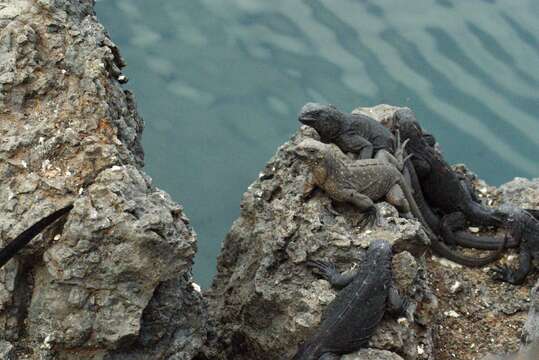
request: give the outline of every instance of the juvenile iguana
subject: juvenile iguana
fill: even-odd
[[[339,149],[312,139],[304,139],[295,149],[296,154],[309,165],[312,175],[305,184],[304,195],[309,194],[314,188],[319,187],[326,191],[332,199],[341,202],[349,202],[365,213],[370,220],[376,220],[377,213],[373,202],[384,198],[406,216],[410,217],[410,210],[418,219],[422,219],[418,210],[400,172],[392,165],[382,160],[376,159],[368,159],[352,161],[340,156]]]
[[[495,254],[482,258],[473,258],[458,254],[445,246],[430,229],[417,206],[403,176],[394,166],[383,160],[375,159],[357,160],[353,161],[348,159],[334,146],[322,143],[313,139],[304,139],[294,150],[298,157],[307,163],[312,176],[306,181],[304,189],[304,196],[312,192],[314,188],[318,187],[324,190],[334,201],[351,203],[365,214],[365,221],[377,222],[377,212],[373,202],[384,198],[405,214],[411,211],[414,216],[423,224],[425,231],[430,239],[432,249],[440,255],[458,263],[468,266],[475,267],[483,266],[497,259],[503,250],[503,243]]]
[[[338,273],[333,264],[319,261],[311,262],[310,265],[318,269],[323,277],[329,281],[335,288],[343,288],[329,305],[324,312],[322,322],[314,334],[300,346],[292,360],[322,360],[339,359],[338,355],[352,352],[358,350],[366,345],[387,310],[400,314],[408,312],[410,319],[413,315],[408,310],[412,309],[393,286],[391,264],[392,256],[391,245],[385,240],[375,240],[370,244],[365,257],[365,262],[358,271],[344,275]]]
[[[2,267],[25,246],[37,235],[50,225],[73,209],[73,204],[70,204],[52,213],[34,224],[24,231],[4,247],[0,252],[0,268]]]

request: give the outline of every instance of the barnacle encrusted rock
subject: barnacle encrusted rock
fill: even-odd
[[[156,188],[142,170],[143,154],[140,139],[143,123],[137,112],[133,95],[121,87],[121,68],[125,65],[117,48],[95,18],[92,0],[0,0],[0,247],[32,223],[69,202],[74,202],[74,208],[67,218],[38,237],[0,271],[0,337],[3,349],[13,349],[31,359],[170,358],[191,359],[204,339],[206,311],[202,296],[193,288],[189,274],[196,249],[196,237],[181,206],[172,201],[168,194]]]

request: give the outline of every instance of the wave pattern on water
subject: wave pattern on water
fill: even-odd
[[[343,109],[386,103],[412,107],[423,125],[437,136],[450,162],[464,162],[489,182],[497,184],[516,176],[538,176],[539,115],[539,43],[536,19],[539,14],[539,5],[533,0],[515,2],[499,1],[464,2],[448,0],[403,2],[364,0],[347,1],[313,0],[304,1],[220,0],[187,1],[103,0],[97,4],[98,15],[120,47],[129,65],[127,72],[146,121],[144,140],[148,170],[157,185],[165,189],[185,205],[199,236],[199,252],[195,266],[196,277],[206,286],[210,281],[220,243],[238,211],[238,202],[242,193],[278,146],[288,138],[298,126],[295,115],[303,103],[310,101],[333,103]]]

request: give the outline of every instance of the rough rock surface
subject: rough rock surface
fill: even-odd
[[[335,204],[320,190],[306,202],[300,196],[307,171],[291,149],[305,137],[317,137],[316,132],[302,127],[298,134],[280,148],[242,198],[240,218],[236,220],[224,242],[218,262],[218,273],[207,295],[214,326],[214,333],[206,351],[206,358],[241,359],[263,359],[290,358],[300,342],[312,333],[320,321],[320,314],[334,296],[334,292],[325,281],[317,279],[303,263],[308,259],[326,259],[334,261],[345,271],[352,261],[360,266],[362,249],[374,238],[385,238],[393,242],[400,253],[394,259],[394,271],[400,290],[411,284],[411,293],[418,306],[417,322],[412,325],[399,322],[387,316],[370,343],[370,348],[341,357],[345,359],[365,358],[446,359],[477,360],[489,353],[502,354],[519,350],[521,332],[530,304],[529,291],[534,282],[531,275],[524,286],[515,286],[492,281],[488,268],[471,269],[431,256],[422,257],[425,246],[424,235],[417,222],[399,218],[394,208],[382,202],[377,205],[385,216],[382,225],[366,231],[356,226],[360,215],[350,206]],[[479,196],[486,205],[493,206],[508,202],[529,208],[539,208],[539,180],[516,179],[498,189],[488,185],[463,166],[455,169],[469,175]],[[395,106],[382,105],[372,108],[356,109],[385,122],[394,121]],[[502,232],[478,228],[473,232],[502,236]],[[515,263],[515,250],[508,252],[502,261]],[[474,250],[458,249],[472,255]]]
[[[432,359],[431,319],[437,303],[426,283],[421,256],[429,242],[418,222],[399,218],[395,209],[384,202],[378,205],[383,218],[381,226],[364,232],[357,224],[362,215],[349,205],[332,203],[328,196],[318,190],[308,202],[301,198],[302,189],[308,170],[293,152],[293,147],[306,137],[318,137],[314,131],[304,127],[290,141],[283,145],[244,195],[241,204],[241,213],[224,242],[218,262],[218,273],[208,294],[212,318],[217,324],[216,341],[228,359],[265,359],[290,358],[296,350],[298,344],[314,331],[320,320],[321,312],[334,297],[335,293],[326,281],[317,278],[305,265],[306,259],[321,259],[335,261],[344,271],[354,263],[361,265],[361,255],[371,240],[380,238],[389,240],[400,253],[394,259],[394,271],[399,287],[418,304],[417,324],[399,322],[387,316],[370,342],[373,347],[392,351],[407,359]],[[419,257],[417,262],[409,252]]]
[[[156,188],[142,171],[143,155],[140,140],[143,123],[137,113],[133,95],[121,87],[123,62],[117,49],[95,17],[92,0],[0,0],[0,179],[0,247],[36,220],[74,200],[74,208],[68,217],[38,237],[0,271],[0,331],[1,351],[16,352],[19,359],[117,359],[154,358],[191,359],[204,339],[206,310],[201,295],[193,289],[189,275],[196,246],[196,237],[180,205],[173,202],[168,195]]]

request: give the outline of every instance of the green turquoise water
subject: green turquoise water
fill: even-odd
[[[208,286],[215,271],[215,260],[227,231],[238,214],[240,197],[280,144],[287,140],[298,127],[297,112],[306,101],[330,103],[349,111],[356,107],[385,103],[412,107],[425,128],[435,134],[449,162],[464,162],[491,184],[499,184],[516,176],[539,177],[538,151],[539,147],[539,1],[488,1],[427,0],[401,1],[377,0],[271,0],[101,0],[96,7],[98,16],[120,48],[128,64],[125,72],[131,80],[126,86],[136,94],[140,111],[146,122],[143,140],[146,156],[146,169],[157,185],[183,204],[199,237],[199,250],[194,268],[195,276],[203,286]]]

